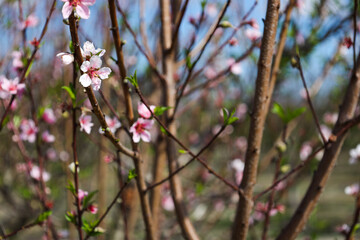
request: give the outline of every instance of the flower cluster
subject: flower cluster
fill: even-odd
[[[133,134],[133,141],[136,143],[140,142],[140,139],[144,141],[145,142],[150,142],[151,138],[151,135],[149,131],[151,128],[153,124],[153,120],[151,120],[152,114],[144,104],[139,102],[138,105],[138,112],[141,117],[131,126],[129,131]],[[151,111],[153,112],[155,108],[155,106],[150,106]]]
[[[107,79],[111,73],[111,69],[108,67],[102,67],[102,62],[101,57],[107,52],[103,49],[97,48],[97,50],[92,42],[86,41],[84,44],[83,48],[80,48],[82,56],[85,59],[82,64],[80,68],[83,73],[79,80],[83,87],[89,87],[91,84],[95,91],[99,91],[101,84],[101,80]],[[64,65],[68,65],[74,61],[74,56],[69,53],[60,52],[56,56],[61,59],[61,60]]]

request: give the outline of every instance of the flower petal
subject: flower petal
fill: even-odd
[[[96,0],[82,0],[81,3],[87,6],[91,6],[91,5],[95,4]]]
[[[95,55],[96,56],[92,56],[90,59],[90,67],[94,69],[99,69],[101,67],[102,63],[102,61],[100,57]]]
[[[97,73],[101,79],[106,79],[108,78],[110,73],[111,73],[111,69],[108,67],[104,67],[100,69],[97,71]]]
[[[88,61],[84,61],[81,66],[80,68],[82,70],[80,71],[87,72],[90,68],[91,63]]]
[[[141,139],[145,142],[150,142],[151,138],[150,132],[145,130],[145,131],[141,133]]]
[[[73,7],[68,3],[70,2],[66,2],[63,6],[62,11],[63,18],[65,19],[69,18],[69,17],[71,14],[73,10]]]
[[[82,85],[84,87],[88,87],[90,86],[92,82],[90,76],[89,78],[88,74],[83,74],[79,79],[79,81]]]
[[[93,53],[95,50],[94,44],[92,42],[88,41],[87,40],[84,44],[83,49],[85,52]]]
[[[83,19],[88,19],[90,16],[90,12],[89,8],[85,5],[81,3],[77,6],[76,7],[76,13]]]
[[[92,82],[93,88],[96,92],[97,91],[100,89],[101,85],[101,80],[99,78],[95,77],[93,79],[92,77]]]
[[[136,144],[137,143],[140,141],[140,134],[134,132],[133,135],[133,140]]]

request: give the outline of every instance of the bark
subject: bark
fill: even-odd
[[[265,24],[263,37],[261,47],[260,58],[258,64],[258,72],[255,91],[254,102],[251,119],[250,128],[248,139],[248,147],[246,153],[244,175],[240,187],[244,191],[244,195],[240,195],[240,197],[238,205],[232,233],[232,240],[245,240],[248,232],[249,220],[250,215],[253,205],[252,197],[253,193],[253,188],[256,182],[258,162],[263,134],[264,125],[266,117],[266,109],[270,98],[268,88],[275,41],[277,27],[279,14],[280,0],[269,0],[268,3]]]
[[[163,66],[163,73],[165,76],[165,82],[163,84],[163,90],[165,105],[166,106],[174,107],[176,103],[176,86],[174,77],[175,69],[175,53],[174,49],[171,49],[172,43],[172,23],[170,10],[171,8],[170,0],[160,0],[161,16],[161,35]],[[183,199],[183,191],[180,178],[176,175],[170,179],[170,184],[172,196],[174,202],[176,215],[184,238],[187,239],[199,239],[194,227],[191,222],[186,211]],[[169,174],[175,171],[177,167],[175,152],[176,153],[174,142],[167,138],[166,143],[166,151],[168,162]],[[174,121],[169,120],[169,116],[173,116],[173,109],[172,109],[166,113],[167,121],[167,126],[170,132],[175,135],[176,133],[176,126]]]
[[[306,193],[297,209],[287,225],[276,239],[279,240],[294,240],[304,227],[311,213],[316,205],[321,194],[325,186],[335,164],[343,143],[346,137],[346,133],[345,133],[337,137],[336,141],[327,145],[322,159],[315,173]],[[339,118],[333,130],[334,135],[341,131],[345,122],[353,118],[356,106],[358,101],[360,89],[360,83],[359,79],[360,73],[360,55],[358,55],[356,67],[354,68],[352,76],[344,97],[343,102],[340,108]]]

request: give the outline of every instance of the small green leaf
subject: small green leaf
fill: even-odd
[[[83,201],[83,209],[87,209],[90,204],[91,206],[92,201],[91,201],[94,196],[98,191],[97,190],[90,193],[86,196],[84,196]]]
[[[33,65],[33,61],[32,60],[25,74],[25,78],[27,78],[30,73],[31,69]]]
[[[73,43],[71,40],[69,43],[69,48],[71,53],[74,53],[75,51],[73,44]]]
[[[168,134],[165,128],[161,126],[160,127],[160,131],[166,135]]]
[[[172,108],[173,107],[168,107],[159,106],[155,107],[154,111],[154,115],[159,116],[161,115],[166,111]]]
[[[132,170],[129,170],[127,181],[128,182],[129,182],[134,178],[137,176],[136,171],[135,169],[130,169]]]
[[[19,127],[21,122],[21,120],[20,116],[16,115],[13,117],[13,122],[15,127]]]
[[[207,0],[202,0],[201,2],[201,6],[202,10],[204,10],[207,3]]]
[[[42,116],[45,110],[45,107],[42,107],[38,109],[37,117],[39,120]]]
[[[228,120],[227,125],[230,125],[239,119],[238,117],[230,117]]]
[[[69,222],[76,224],[76,216],[72,213],[68,211],[65,215],[65,219]]]
[[[186,65],[188,69],[191,69],[192,67],[191,57],[188,55],[186,57]]]
[[[228,119],[228,110],[226,108],[222,108],[223,116],[224,123],[226,123]]]
[[[72,185],[72,181],[71,183],[69,180],[68,185],[66,188],[75,196],[76,194],[76,190],[73,184]]]
[[[273,107],[271,111],[273,113],[277,115],[284,121],[285,121],[285,112],[281,105],[275,102],[273,105]]]
[[[184,154],[189,153],[185,150],[182,149],[178,150],[179,153]]]
[[[72,84],[69,85],[71,86],[62,86],[62,89],[66,90],[68,93],[72,101],[73,106],[75,109],[76,105],[76,92]]]
[[[38,218],[37,218],[35,222],[37,223],[41,223],[48,219],[48,217],[52,215],[52,211],[46,211],[42,213],[41,213]]]
[[[126,77],[126,79],[130,81],[130,82],[134,87],[138,88],[138,83],[136,74],[136,70],[135,69],[134,75],[130,76],[131,77]]]
[[[195,188],[196,190],[195,189],[196,194],[201,194],[203,192],[204,188],[204,184],[198,182],[197,184],[196,182],[196,186]]]

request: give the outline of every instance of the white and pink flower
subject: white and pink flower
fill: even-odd
[[[300,159],[303,161],[304,161],[309,157],[313,150],[313,149],[310,142],[305,142],[301,147],[299,155],[300,155]]]
[[[91,132],[91,128],[92,128],[94,124],[90,121],[92,121],[92,117],[88,115],[85,115],[84,113],[80,116],[79,120],[80,126],[80,131],[84,131],[88,134],[92,133]]]
[[[253,42],[257,41],[258,39],[262,37],[262,34],[259,29],[253,28],[249,28],[245,30],[245,36]]]
[[[31,170],[30,171],[30,176],[34,179],[38,181],[40,181],[40,180],[42,174],[42,178],[44,182],[48,182],[46,181],[50,180],[50,174],[47,172],[43,170],[41,173],[41,169],[37,166],[32,166]]]
[[[70,16],[73,10],[75,10],[78,16],[79,16],[84,19],[88,19],[90,16],[90,11],[88,7],[94,5],[96,0],[61,0],[66,3],[63,5],[62,12],[63,18],[66,19]]]
[[[81,190],[83,189],[79,189],[78,192],[78,197],[79,201],[82,201],[86,195],[87,196],[88,196],[88,192],[86,191]]]
[[[19,24],[19,29],[23,30],[29,27],[36,27],[34,26],[38,25],[39,19],[34,14],[30,14],[24,21]]]
[[[23,83],[19,83],[19,78],[15,78],[14,80],[8,80],[7,78],[3,77],[2,77],[0,81],[1,83],[1,88],[0,86],[1,91],[5,91],[7,93],[11,95],[15,95],[22,92],[25,88],[25,84]]]
[[[240,159],[235,159],[230,163],[231,168],[235,170],[235,176],[236,184],[238,185],[240,184],[243,177],[243,173],[244,169],[245,166],[243,161]]]
[[[150,142],[151,138],[151,135],[149,131],[151,128],[153,124],[153,120],[143,119],[144,118],[140,118],[131,126],[130,131],[133,135],[133,141],[136,143],[140,142],[140,139],[144,141],[145,142]]]
[[[228,60],[227,58],[227,64],[230,68],[231,73],[233,73],[235,75],[240,75],[242,73],[242,69],[241,64],[240,62],[235,62],[237,61],[233,58],[229,58]]]
[[[58,57],[60,59],[63,65],[67,65],[71,64],[74,60],[74,56],[70,53],[62,52],[60,53],[59,53],[55,56]]]
[[[102,57],[105,53],[106,52],[105,49],[101,49],[99,48],[95,49],[95,47],[93,43],[89,41],[86,41],[83,46],[83,48],[80,48],[82,56],[86,59],[84,60],[90,60],[91,57],[95,55]]]
[[[105,118],[105,120],[107,124],[110,131],[110,132],[115,133],[117,129],[121,127],[121,124],[116,117],[114,117],[112,118],[106,115]],[[99,131],[102,135],[104,132],[100,126]]]
[[[26,119],[21,121],[20,128],[21,133],[20,134],[20,139],[24,140],[22,141],[27,141],[31,143],[35,142],[36,138],[36,134],[38,131],[38,129],[35,124],[33,120],[29,119],[30,120],[27,120]]]
[[[152,117],[152,113],[151,112],[153,112],[154,112],[155,106],[153,105],[149,106],[151,110],[151,111],[150,113],[149,109],[146,106],[146,105],[140,102],[138,102],[138,107],[137,109],[140,116],[145,119],[148,119]]]
[[[13,51],[12,54],[13,59],[12,64],[13,68],[16,70],[20,69],[24,67],[24,65],[22,61],[22,53],[19,51]]]
[[[45,122],[49,124],[54,124],[56,121],[56,117],[53,110],[50,108],[48,108],[44,110],[42,117]]]
[[[92,204],[90,205],[89,205],[87,209],[93,214],[96,214],[98,212],[98,208],[97,205],[93,204]]]
[[[360,157],[360,145],[359,143],[356,147],[356,148],[350,150],[349,155],[350,153],[350,157],[349,162],[350,164],[354,164],[359,161]]]
[[[81,69],[84,73],[80,78],[79,80],[83,87],[89,87],[92,83],[94,91],[95,90],[99,90],[101,85],[101,80],[106,79],[108,78],[110,73],[111,73],[111,69],[107,67],[105,67],[101,68],[102,62],[99,56],[95,55],[90,58],[90,61],[84,61],[81,66]]]
[[[42,140],[46,143],[51,143],[55,141],[55,136],[49,133],[50,132],[46,130],[46,131],[42,133]]]
[[[359,193],[359,184],[351,184],[353,185],[347,186],[344,190],[345,194],[348,195],[353,196],[357,196]]]

